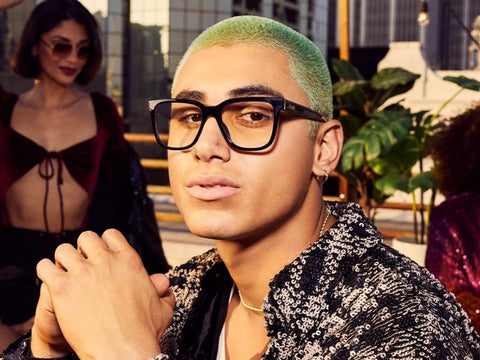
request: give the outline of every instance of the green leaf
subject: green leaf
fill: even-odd
[[[373,185],[372,192],[372,197],[377,204],[383,204],[390,195],[385,194],[379,190],[379,189],[374,186]]]
[[[411,83],[413,84],[420,76],[420,75],[412,73],[404,69],[400,68],[386,68],[377,73],[372,77],[371,82],[371,86],[375,89],[381,90],[385,90],[401,85],[407,85]]]
[[[380,176],[384,176],[393,171],[393,167],[391,162],[381,158],[378,157],[374,159],[371,159],[368,163],[374,173]]]
[[[342,172],[350,171],[355,169],[359,169],[363,166],[364,158],[364,142],[361,138],[357,137],[352,137],[345,142],[342,152],[341,163],[341,168]]]
[[[429,126],[431,123],[433,119],[433,115],[432,114],[426,115],[430,112],[426,110],[423,110],[412,114],[413,126],[416,127],[420,127]]]
[[[370,96],[372,108],[379,108],[387,100],[392,97],[406,92],[410,90],[419,76],[401,68],[388,68],[382,70],[373,76],[370,82],[371,87],[374,91]]]
[[[385,110],[375,114],[375,118],[381,118],[385,125],[387,127],[393,132],[393,136],[397,139],[397,142],[402,140],[406,137],[410,130],[412,126],[412,120],[410,112],[402,108],[396,110]]]
[[[395,137],[398,139],[402,139],[406,137],[409,131],[409,126],[406,126],[406,124],[399,121],[394,121],[390,125]]]
[[[408,188],[409,181],[407,176],[398,174],[391,174],[376,180],[375,185],[380,191],[389,196],[393,195],[396,190],[399,190],[404,192],[408,192],[409,186]]]
[[[444,80],[452,82],[463,88],[476,91],[480,91],[480,82],[474,79],[465,77],[465,76],[446,76],[442,79]]]
[[[365,156],[367,161],[371,160],[378,157],[381,153],[381,144],[378,137],[374,136],[369,136],[364,138]]]
[[[414,165],[416,164],[420,157],[420,148],[417,139],[413,135],[409,135],[402,141],[397,144],[388,152],[382,155],[383,159],[391,164],[391,167],[396,169],[395,171],[402,174],[409,175]]]
[[[332,61],[332,67],[334,71],[338,76],[340,78],[346,80],[363,80],[363,78],[361,74],[356,67],[351,64],[351,63],[347,61],[334,58],[330,61]]]
[[[335,96],[340,96],[347,95],[351,93],[356,90],[360,90],[362,89],[360,88],[368,83],[364,80],[351,80],[347,81],[341,81],[334,83],[332,89],[334,97]]]
[[[425,191],[436,188],[436,183],[434,179],[433,178],[432,173],[433,172],[429,171],[427,172],[421,173],[413,177],[409,182],[409,190],[408,192],[410,193],[416,189],[420,189],[423,191]]]
[[[380,132],[379,133],[379,134],[382,139],[382,141],[385,151],[390,151],[392,147],[396,145],[398,141],[401,141],[395,136],[395,132],[394,132],[391,127],[385,127],[384,131]]]

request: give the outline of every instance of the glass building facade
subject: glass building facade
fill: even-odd
[[[480,13],[480,0],[427,0],[430,24],[422,29],[417,22],[420,0],[349,0],[350,22],[349,20],[350,47],[358,49],[372,47],[388,47],[390,42],[399,42],[422,41],[427,62],[432,69],[453,70],[469,69],[469,48],[471,41],[469,33],[473,28],[473,24],[476,18]],[[330,47],[338,47],[338,22],[335,16],[329,16],[330,22],[328,32]],[[338,0],[329,0],[330,13],[335,13],[338,6]]]
[[[150,132],[145,103],[148,99],[168,97],[171,80],[176,67],[188,44],[205,28],[225,18],[245,14],[258,15],[276,19],[311,38],[326,56],[333,56],[330,49],[338,49],[338,0],[80,0],[95,16],[100,26],[104,48],[104,57],[102,69],[95,80],[86,90],[96,90],[106,93],[116,101],[131,132]],[[373,48],[387,49],[390,41],[419,41],[419,27],[416,22],[419,0],[350,0],[350,45],[352,49]],[[468,35],[451,15],[453,10],[468,28],[476,15],[480,15],[480,0],[429,0],[431,22],[426,30],[427,54],[433,67],[445,69],[463,69],[468,67]],[[39,0],[24,0],[20,5],[5,11],[0,11],[0,83],[8,90],[19,93],[31,87],[31,81],[22,79],[11,73],[9,61],[28,15]],[[371,64],[366,54],[361,55]]]
[[[80,0],[95,16],[100,26],[104,50],[104,56],[101,70],[94,82],[85,89],[104,92],[114,99],[125,119],[128,130],[135,132],[150,132],[146,103],[148,99],[169,97],[169,86],[176,67],[182,55],[190,43],[202,30],[223,19],[238,15],[247,14],[258,15],[277,19],[309,37],[326,53],[327,43],[327,13],[328,1],[299,0],[157,0]],[[21,79],[10,71],[9,59],[18,41],[24,24],[33,7],[42,0],[24,0],[19,6],[0,12],[0,83],[8,90],[19,93],[26,90],[32,86],[32,81]]]

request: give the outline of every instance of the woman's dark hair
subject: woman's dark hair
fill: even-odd
[[[480,153],[478,149],[480,137],[480,104],[447,121],[449,125],[436,134],[432,140],[432,156],[435,162],[435,169],[434,174],[439,183],[439,191],[447,197],[465,192],[480,193]]]
[[[32,53],[33,46],[37,44],[43,34],[58,26],[63,20],[74,20],[85,27],[88,35],[89,45],[90,52],[87,61],[82,70],[74,81],[80,85],[86,85],[94,78],[100,66],[102,58],[102,49],[98,31],[98,26],[96,20],[88,10],[77,0],[45,0],[34,8],[27,21],[18,45],[16,50],[12,58],[11,65],[14,72],[26,78],[37,78],[41,71],[39,62],[36,56]]]

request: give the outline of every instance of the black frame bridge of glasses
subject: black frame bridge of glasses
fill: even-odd
[[[317,112],[307,107],[285,99],[277,97],[255,97],[241,97],[228,99],[214,106],[207,106],[202,103],[195,100],[187,99],[170,99],[150,100],[148,103],[154,134],[158,143],[163,147],[172,150],[185,150],[193,146],[200,136],[204,125],[208,118],[213,117],[215,118],[223,136],[229,145],[235,149],[249,151],[257,151],[265,149],[272,144],[277,132],[280,110],[308,120],[320,122],[327,122],[326,118]],[[273,112],[273,122],[268,133],[269,134],[264,143],[246,146],[237,144],[235,139],[232,138],[227,125],[222,118],[222,113],[224,109],[238,104],[251,102],[258,103],[269,103]],[[201,112],[201,119],[197,121],[195,136],[190,138],[186,144],[175,146],[170,145],[166,140],[165,135],[160,130],[164,124],[166,118],[158,119],[157,113],[163,114],[161,107],[169,106],[172,104],[188,104],[197,107]]]

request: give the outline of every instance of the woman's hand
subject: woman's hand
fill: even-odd
[[[156,355],[160,352],[158,341],[173,317],[174,297],[168,290],[168,279],[163,275],[158,274],[150,278],[144,268],[139,256],[117,230],[107,230],[101,238],[91,232],[83,232],[78,239],[78,250],[67,244],[60,245],[55,254],[56,265],[46,259],[42,260],[37,267],[38,276],[44,281],[32,335],[32,352],[35,357],[47,357],[64,355],[69,351],[68,344],[80,358],[103,359],[147,359]]]

